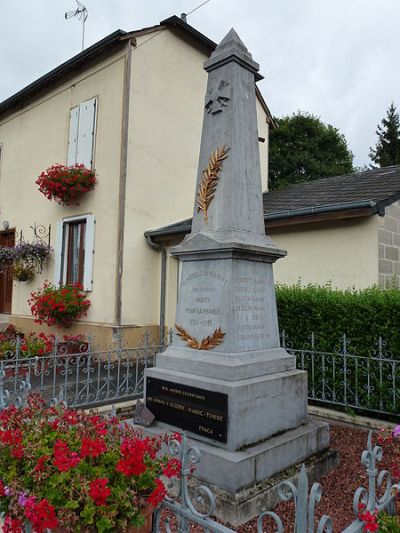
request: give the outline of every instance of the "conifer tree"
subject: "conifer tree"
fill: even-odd
[[[400,164],[400,118],[393,101],[392,103],[387,111],[386,117],[382,119],[381,124],[378,124],[376,132],[378,139],[375,146],[370,148],[369,156],[374,163],[380,167],[383,167]]]

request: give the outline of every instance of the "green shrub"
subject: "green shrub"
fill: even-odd
[[[378,413],[398,416],[399,411],[400,369],[400,290],[393,289],[383,290],[376,287],[360,291],[354,290],[342,291],[334,290],[329,286],[322,287],[314,286],[301,287],[297,285],[292,287],[278,286],[276,291],[279,323],[280,331],[285,331],[287,338],[286,346],[293,349],[297,359],[297,367],[308,371],[308,396],[311,401],[329,403],[338,408],[345,409],[354,408],[356,412]],[[377,342],[380,335],[387,344],[380,347],[385,360],[373,356],[378,355]],[[344,356],[342,338],[345,333],[348,343]],[[312,332],[315,336],[314,349],[310,350],[311,345],[310,338]]]
[[[315,345],[318,350],[331,352],[339,348],[341,337],[345,334],[350,342],[349,351],[365,356],[372,354],[372,350],[377,348],[376,342],[380,336],[388,343],[386,349],[390,350],[396,359],[400,359],[400,289],[390,289],[384,290],[374,287],[363,290],[350,290],[342,291],[332,289],[329,285],[323,287],[311,285],[303,288],[299,285],[289,286],[278,285],[276,290],[279,325],[280,331],[285,331],[294,348],[299,349],[310,345],[310,336],[313,331],[316,337]]]

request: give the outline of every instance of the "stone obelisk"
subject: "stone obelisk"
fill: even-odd
[[[228,493],[227,499],[327,447],[329,438],[327,425],[309,420],[307,413],[307,378],[305,372],[296,370],[295,358],[280,347],[272,264],[286,254],[265,235],[256,112],[255,82],[259,67],[232,28],[205,64],[208,79],[192,227],[192,232],[172,252],[181,262],[181,270],[175,330],[172,345],[163,353],[158,355],[156,367],[146,371],[146,405],[156,416],[159,427],[185,429],[200,445],[203,457],[196,475]],[[236,504],[224,516],[234,523],[241,521],[234,516]]]

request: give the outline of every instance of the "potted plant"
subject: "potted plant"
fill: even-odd
[[[5,268],[3,267],[11,266],[14,260],[15,255],[15,251],[14,247],[6,247],[0,246],[0,268]]]
[[[13,263],[13,268],[12,270],[14,279],[21,282],[31,281],[34,278],[36,270],[35,265],[21,261],[17,261]]]
[[[67,166],[59,164],[55,164],[50,167],[40,174],[35,183],[39,186],[39,191],[48,199],[55,199],[60,205],[79,205],[78,202],[82,196],[93,189],[97,182],[95,171],[87,168],[81,164],[71,166]]]
[[[161,476],[174,477],[179,475],[181,465],[179,461],[161,454],[161,446],[169,437],[143,437],[138,431],[116,419],[107,420],[97,415],[73,410],[63,406],[45,407],[39,397],[31,396],[27,406],[20,409],[9,407],[0,413],[0,509],[5,515],[5,531],[22,532],[25,525],[29,524],[35,533],[41,533],[48,530],[67,533],[98,532],[151,532],[149,515],[167,493]]]
[[[37,364],[45,367],[47,363],[46,359],[41,361],[40,357],[47,356],[54,352],[55,338],[53,334],[47,335],[43,333],[32,333],[25,337],[20,331],[19,333],[13,325],[8,334],[0,334],[0,354],[1,370],[3,370],[7,379],[16,375],[26,375],[29,370],[29,366],[33,367],[33,363],[27,360],[39,357]]]
[[[86,297],[81,284],[69,285],[61,285],[57,287],[49,282],[45,282],[42,288],[31,293],[31,297],[28,301],[31,307],[31,311],[36,323],[40,324],[45,323],[49,326],[56,325],[62,327],[67,327],[71,326],[73,322],[86,315],[91,303]]]

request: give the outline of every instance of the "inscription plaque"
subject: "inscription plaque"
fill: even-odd
[[[164,422],[223,443],[227,443],[227,425],[228,395],[221,393],[188,386],[160,379],[147,377],[146,384],[146,404],[158,421]]]

